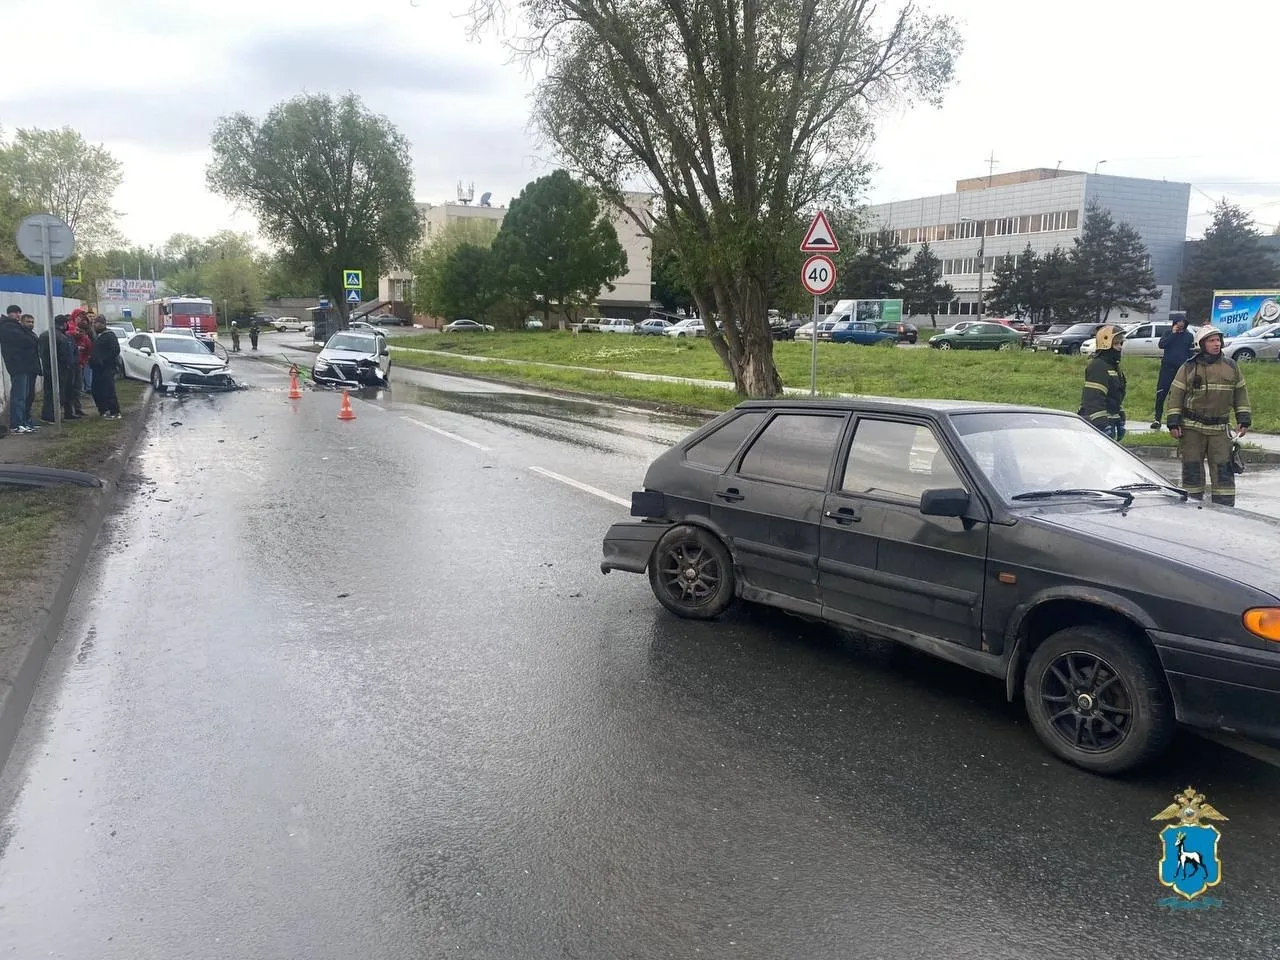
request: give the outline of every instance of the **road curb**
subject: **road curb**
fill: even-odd
[[[79,543],[62,574],[50,606],[24,648],[16,653],[12,683],[7,689],[0,689],[0,772],[5,767],[50,654],[61,634],[74,593],[108,515],[115,505],[119,482],[140,439],[156,396],[149,388],[127,428],[123,442],[98,473],[104,485],[88,495],[73,521],[81,530]]]
[[[1125,445],[1125,449],[1144,459],[1179,459],[1179,451],[1178,447],[1162,446]],[[1274,451],[1243,449],[1239,452],[1244,463],[1265,464],[1280,464],[1280,454]]]

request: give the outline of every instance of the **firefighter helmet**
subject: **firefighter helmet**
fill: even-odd
[[[1095,335],[1095,346],[1098,351],[1102,351],[1121,348],[1125,335],[1123,328],[1113,325],[1107,325],[1100,328]]]
[[[1217,336],[1225,342],[1225,338],[1221,331],[1209,324],[1205,324],[1196,330],[1195,339],[1195,346],[1199,349],[1203,350],[1204,344],[1207,339],[1212,336]]]

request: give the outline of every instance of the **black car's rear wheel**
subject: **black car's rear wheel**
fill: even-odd
[[[1067,628],[1048,638],[1035,651],[1027,668],[1023,689],[1028,715],[1037,733],[1049,749],[1067,761],[1098,774],[1117,774],[1148,762],[1166,749],[1176,729],[1176,721],[1161,669],[1153,653],[1111,628],[1090,625]]]
[[[664,607],[679,616],[692,619],[712,619],[723,613],[734,600],[734,576],[730,554],[718,537],[699,527],[680,524],[667,532],[656,544],[649,563],[649,578],[654,595]]]

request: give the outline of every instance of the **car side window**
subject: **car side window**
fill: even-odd
[[[932,430],[924,425],[903,422],[863,419],[858,422],[846,463],[840,489],[844,493],[882,497],[918,504],[924,491],[932,489],[961,488],[965,486],[955,471]]]
[[[753,443],[744,457],[738,472],[743,476],[817,489],[826,489],[829,470],[845,420],[841,415],[782,413],[775,416]]]
[[[766,412],[750,412],[744,413],[729,421],[712,433],[693,444],[686,452],[685,461],[701,466],[712,468],[718,472],[724,470],[732,461],[745,440],[765,418]]]
[[[150,345],[149,338],[145,335],[136,335],[129,342],[129,346],[134,349],[140,349]]]

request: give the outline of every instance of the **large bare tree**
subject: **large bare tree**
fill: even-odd
[[[471,0],[474,29],[504,31],[516,54],[545,68],[534,95],[536,128],[571,168],[622,207],[625,190],[646,187],[660,196],[662,221],[716,348],[741,394],[770,397],[781,392],[767,320],[769,286],[786,244],[793,241],[796,216],[818,207],[850,210],[867,180],[866,150],[879,108],[922,100],[936,104],[950,81],[960,39],[950,18],[925,15],[910,4],[885,22],[869,0]]]

